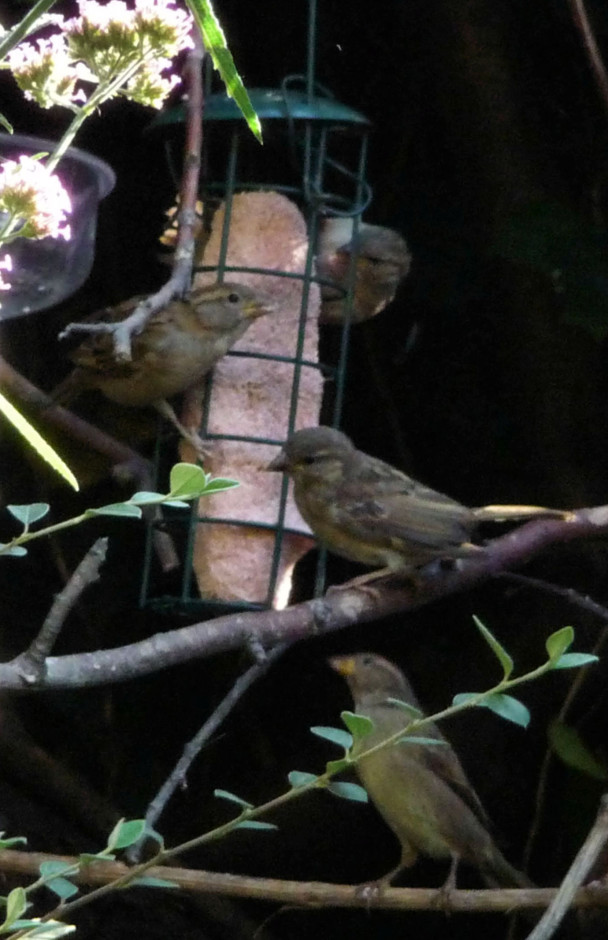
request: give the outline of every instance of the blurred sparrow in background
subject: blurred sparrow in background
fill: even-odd
[[[529,519],[540,516],[565,518],[569,513],[532,506],[489,506],[471,509],[407,476],[396,468],[356,449],[348,437],[338,430],[322,426],[296,431],[267,469],[286,472],[294,479],[294,496],[299,511],[316,536],[334,553],[364,565],[383,567],[350,583],[363,583],[391,574],[408,572],[435,559],[453,559],[478,554],[483,548],[470,542],[470,537],[480,522]]]
[[[389,228],[363,223],[359,224],[357,233],[353,238],[353,218],[332,218],[325,220],[320,233],[316,264],[317,274],[324,279],[335,281],[338,286],[321,285],[322,303],[320,322],[339,324],[345,320],[344,295],[347,290],[351,255],[356,252],[356,271],[351,322],[357,323],[370,318],[381,312],[394,298],[399,282],[408,274],[411,263],[411,256],[406,243],[400,234]]]
[[[452,859],[445,889],[455,886],[457,863],[461,859],[477,867],[489,886],[531,887],[529,879],[510,865],[495,844],[488,830],[489,823],[479,800],[468,780],[456,754],[434,723],[420,728],[419,737],[436,740],[437,744],[416,744],[414,730],[411,743],[405,738],[360,760],[356,770],[373,803],[401,843],[401,859],[399,865],[380,880],[389,883],[405,868],[412,866],[420,853],[436,859]],[[403,729],[418,715],[410,715],[393,700],[398,700],[420,711],[419,705],[407,679],[394,664],[378,655],[362,653],[350,656],[337,656],[329,660],[329,665],[346,679],[353,697],[356,713],[367,716],[373,721],[374,729],[355,745],[353,755],[366,751]]]
[[[130,361],[116,361],[113,338],[109,333],[92,334],[69,355],[76,367],[54,391],[53,398],[64,405],[86,388],[96,388],[112,401],[124,406],[135,407],[153,406],[173,423],[184,437],[200,449],[200,441],[195,434],[182,426],[166,399],[196,385],[243,334],[254,320],[270,312],[272,308],[249,287],[231,283],[206,286],[193,290],[187,299],[172,301],[148,321],[140,333],[132,338],[132,357]],[[126,318],[144,297],[136,297],[93,315],[92,320],[119,321]]]

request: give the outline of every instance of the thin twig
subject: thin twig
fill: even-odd
[[[154,828],[167,803],[177,788],[182,786],[191,765],[205,744],[229,715],[242,697],[254,683],[260,679],[284,652],[289,644],[281,644],[265,655],[264,660],[258,660],[244,673],[236,681],[228,693],[197,733],[185,747],[181,756],[171,773],[150,803],[146,812],[145,818],[148,830]],[[143,843],[139,843],[129,854],[129,862],[139,861]]]
[[[598,87],[604,106],[608,111],[608,77],[596,39],[591,26],[583,0],[569,0],[574,22],[581,34],[590,65]]]
[[[544,580],[512,572],[500,572],[495,576],[502,580],[506,580],[563,597],[570,603],[608,622],[608,609],[591,598],[583,595],[571,588],[567,588]]]
[[[556,895],[538,923],[526,940],[548,940],[554,934],[566,913],[571,906],[578,890],[592,868],[600,852],[608,840],[608,794],[601,797],[600,806],[595,822],[582,846],[574,860]]]
[[[108,543],[108,537],[103,537],[96,540],[77,567],[64,589],[56,596],[49,612],[43,623],[40,631],[29,647],[20,658],[23,677],[26,682],[36,682],[44,673],[45,662],[57,639],[67,616],[85,589],[99,577],[99,571],[106,558]]]

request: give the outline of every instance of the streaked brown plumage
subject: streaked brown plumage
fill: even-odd
[[[316,535],[331,551],[353,561],[381,569],[359,580],[371,580],[390,573],[406,573],[433,560],[467,557],[484,550],[469,540],[481,521],[532,518],[538,516],[564,516],[563,511],[527,506],[493,506],[471,509],[407,476],[396,468],[357,449],[346,435],[328,427],[321,426],[296,431],[267,469],[285,471],[293,478],[295,501],[302,516]]]
[[[353,303],[351,318],[353,323],[362,322],[380,313],[393,299],[400,281],[409,273],[411,258],[406,242],[400,234],[389,228],[360,222],[357,233],[353,238],[353,220],[349,218],[333,218],[325,221],[320,235],[316,266],[318,276],[337,282],[338,288],[322,284],[322,306],[320,316],[321,322],[338,324],[344,322],[344,293],[348,285],[350,261],[351,255],[356,251],[356,270]]]
[[[70,356],[76,367],[55,392],[54,397],[63,404],[86,388],[97,388],[110,400],[129,407],[153,406],[175,423],[181,433],[191,436],[179,423],[166,399],[184,391],[199,382],[257,318],[269,312],[273,308],[248,287],[232,283],[222,283],[194,289],[187,300],[174,300],[150,319],[141,332],[132,338],[132,357],[130,361],[116,361],[112,336],[106,333],[92,334],[72,352]],[[93,320],[111,320],[115,322],[126,318],[143,298],[136,297],[94,315]]]
[[[436,725],[432,724],[420,729],[419,735],[442,742],[437,745],[429,744],[397,743],[362,759],[357,765],[357,772],[372,801],[401,843],[401,863],[383,879],[390,881],[404,868],[412,866],[420,853],[437,859],[451,859],[452,864],[447,884],[454,884],[457,863],[460,859],[477,867],[488,885],[529,887],[529,879],[509,864],[495,844],[488,830],[488,821],[477,795],[471,786],[456,754]],[[419,709],[419,705],[408,681],[397,666],[380,656],[368,652],[354,655],[333,657],[328,664],[346,679],[353,697],[356,712],[371,718],[374,730],[355,747],[355,754],[369,749],[409,724],[407,712],[389,700],[397,699]]]

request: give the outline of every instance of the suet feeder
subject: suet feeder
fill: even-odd
[[[293,429],[323,423],[338,426],[341,414],[357,254],[352,251],[348,275],[341,285],[320,277],[315,263],[321,227],[336,216],[352,219],[353,236],[371,197],[365,176],[369,122],[365,116],[335,100],[314,78],[316,3],[309,0],[307,74],[286,76],[278,88],[248,90],[263,127],[264,147],[255,141],[236,105],[225,94],[206,89],[201,197],[208,236],[195,276],[195,284],[223,280],[248,283],[270,296],[276,311],[256,322],[218,365],[208,380],[200,420],[200,436],[209,443],[211,454],[203,468],[216,476],[236,478],[241,487],[203,500],[190,512],[166,509],[163,520],[151,524],[163,526],[184,549],[177,594],[154,596],[153,557],[149,537],[141,600],[143,605],[169,612],[203,617],[224,612],[284,606],[288,599],[291,569],[302,555],[315,546],[310,533],[298,515],[288,490],[288,481],[263,470]],[[185,118],[182,107],[160,115],[153,126],[164,136],[170,168],[175,177],[175,143]],[[324,287],[344,294],[344,320],[340,328],[318,326]],[[325,589],[325,557],[319,552],[315,592]],[[332,361],[323,364],[319,355],[319,332],[322,344],[333,348]],[[181,459],[195,459],[182,448]],[[323,331],[332,333],[328,343],[324,343]],[[215,168],[226,168],[222,177]]]

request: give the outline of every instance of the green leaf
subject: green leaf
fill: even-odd
[[[54,940],[76,931],[76,925],[69,925],[56,921],[52,920],[41,923],[39,918],[28,921],[18,921],[13,926],[17,929],[25,929],[30,928],[27,937],[37,940]]]
[[[290,771],[288,775],[288,780],[292,788],[296,789],[307,785],[313,783],[318,779],[316,775],[310,773],[297,771]]]
[[[138,842],[144,834],[146,829],[145,819],[127,820],[121,819],[116,825],[110,834],[107,845],[108,850],[116,850],[128,847]]]
[[[525,728],[528,726],[530,719],[530,713],[527,707],[517,699],[509,695],[502,693],[495,693],[480,704],[501,717]]]
[[[368,795],[365,789],[360,785],[348,782],[341,782],[333,781],[328,784],[328,790],[334,795],[341,798],[357,802],[368,803]]]
[[[561,669],[576,668],[592,664],[598,662],[599,658],[595,654],[575,653],[566,653],[559,658],[552,666],[553,669]]]
[[[40,874],[45,878],[53,877],[64,874],[68,871],[72,871],[74,866],[66,862],[55,860],[48,860],[41,863],[39,867]]]
[[[221,789],[214,789],[214,795],[215,797],[227,800],[236,804],[243,808],[249,809],[253,808],[253,804],[243,799],[228,791]]]
[[[196,465],[187,463],[179,463],[174,465],[170,473],[170,497],[184,500],[197,498],[204,493],[208,484],[210,477],[206,474],[202,468]]]
[[[495,693],[485,699],[476,703],[476,707],[486,707],[500,716],[526,728],[529,723],[530,717],[529,710],[519,701],[511,696],[503,693]],[[479,693],[462,693],[454,696],[453,705],[460,705],[477,698]]]
[[[231,489],[240,486],[239,481],[226,478],[213,478],[208,482],[203,495],[211,495]]]
[[[190,504],[181,500],[164,498],[162,505],[168,507],[182,509],[190,509]]]
[[[221,78],[225,85],[227,94],[234,99],[245,118],[250,129],[257,139],[262,143],[262,135],[260,121],[252,105],[241,78],[237,71],[230,53],[220,24],[214,12],[210,0],[187,0],[188,5],[201,32],[206,50],[211,55],[215,68],[219,71]]]
[[[402,744],[412,744],[424,746],[435,746],[437,745],[444,746],[448,745],[448,742],[442,739],[432,738],[433,737],[418,736],[414,734],[410,735],[405,734],[404,737],[400,738],[397,743]]]
[[[25,891],[22,887],[17,887],[10,892],[6,900],[6,913],[4,922],[0,926],[0,932],[5,928],[10,927],[14,922],[24,914],[28,906]]]
[[[79,893],[79,888],[66,878],[62,876],[68,871],[73,874],[73,866],[67,863],[56,860],[49,860],[41,863],[39,867],[40,874],[45,880],[45,886],[55,893],[60,899],[65,900]]]
[[[1,393],[0,395],[0,411],[13,425],[16,429],[38,453],[40,457],[48,463],[58,473],[78,492],[79,486],[73,473],[52,447],[42,437],[39,433]]]
[[[244,820],[236,824],[235,828],[265,830],[278,830],[278,825],[256,820]]]
[[[128,503],[135,505],[146,505],[152,503],[158,503],[164,500],[164,494],[151,491],[138,491],[129,498]]]
[[[562,628],[550,635],[546,641],[545,646],[551,663],[555,663],[566,651],[571,645],[574,639],[574,629],[570,626]]]
[[[0,851],[10,848],[17,844],[27,844],[27,839],[24,837],[15,837],[7,839],[0,838]],[[0,834],[3,835],[4,833]]]
[[[13,127],[4,115],[0,112],[0,123],[8,133],[13,134]]]
[[[117,503],[94,509],[87,509],[84,514],[86,517],[103,516],[126,517],[141,519],[142,515],[141,509],[137,506],[131,505],[127,502]]]
[[[559,721],[554,721],[549,728],[549,740],[554,753],[567,765],[594,779],[605,781],[608,777],[608,770],[605,764],[596,758],[585,744],[577,731],[573,728]]]
[[[21,546],[16,545],[10,546],[6,543],[0,543],[0,554],[6,556],[21,557],[27,554],[27,549]]]
[[[315,726],[310,729],[312,733],[321,738],[329,741],[347,750],[353,745],[353,739],[352,735],[342,729],[322,726]]]
[[[180,887],[176,882],[160,878],[156,878],[151,876],[142,875],[132,880],[129,884],[129,886],[142,886],[154,888],[176,888]]]
[[[59,877],[57,877],[48,882],[44,885],[62,900],[66,900],[79,893],[79,888],[67,879]]]
[[[366,716],[357,714],[346,710],[341,712],[341,717],[344,723],[352,735],[353,741],[359,741],[371,733],[374,728],[374,724],[372,720]]]
[[[29,526],[48,514],[50,507],[48,503],[35,503],[23,505],[7,505],[7,510],[20,522],[25,526]]]
[[[508,679],[513,672],[514,664],[511,657],[504,648],[477,616],[473,615],[473,619],[477,627],[499,661],[503,670],[504,678]]]
[[[399,708],[411,717],[412,720],[420,719],[424,717],[423,712],[418,708],[406,702],[396,698],[389,697],[387,700],[390,704],[394,705]]]

